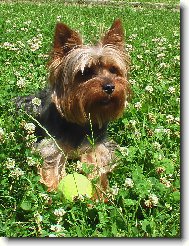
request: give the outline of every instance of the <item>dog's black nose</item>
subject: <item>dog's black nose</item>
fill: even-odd
[[[112,94],[115,88],[115,86],[111,83],[106,83],[108,84],[104,84],[102,88],[103,88],[104,91],[108,94]]]

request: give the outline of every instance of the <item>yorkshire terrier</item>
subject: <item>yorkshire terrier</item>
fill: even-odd
[[[50,89],[46,90],[45,97],[42,92],[39,96],[45,100],[42,110],[37,119],[44,128],[38,128],[36,134],[42,138],[37,145],[37,148],[40,152],[44,160],[44,164],[40,170],[41,180],[48,188],[48,191],[56,190],[59,181],[66,175],[65,166],[68,162],[68,159],[77,159],[84,163],[93,167],[92,171],[88,176],[89,180],[98,177],[99,180],[96,186],[95,198],[102,198],[108,187],[108,181],[107,174],[114,168],[111,164],[114,150],[111,144],[106,139],[107,126],[109,122],[119,118],[122,114],[125,108],[126,102],[130,95],[130,87],[128,82],[129,58],[125,51],[124,42],[124,31],[120,19],[114,21],[111,27],[96,45],[84,45],[79,34],[61,22],[56,24],[53,47],[48,65]],[[47,133],[52,136],[52,138],[47,138]]]

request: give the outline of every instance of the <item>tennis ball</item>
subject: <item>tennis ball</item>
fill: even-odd
[[[76,173],[72,173],[74,174],[69,174],[63,178],[60,182],[58,186],[58,191],[62,193],[65,199],[71,202],[73,202],[75,197],[83,196],[87,195],[90,199],[92,196],[92,185],[91,183],[84,175]]]

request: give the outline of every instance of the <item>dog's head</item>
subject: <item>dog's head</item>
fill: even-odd
[[[98,124],[100,128],[104,124],[119,117],[122,113],[125,106],[125,102],[128,98],[130,94],[129,84],[127,80],[129,67],[129,59],[124,48],[124,31],[120,20],[116,20],[108,31],[101,39],[97,45],[84,45],[81,38],[78,33],[72,30],[64,24],[60,23],[56,25],[53,49],[52,52],[52,57],[49,63],[49,78],[53,93],[52,94],[52,100],[61,114],[69,121],[82,125],[86,124],[90,119],[93,124]]]

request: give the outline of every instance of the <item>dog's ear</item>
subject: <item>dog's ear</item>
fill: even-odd
[[[82,45],[82,40],[79,34],[73,30],[71,29],[66,25],[62,23],[57,23],[56,25],[54,38],[53,49],[54,49],[53,52],[55,56],[64,56],[72,49],[78,46]]]
[[[118,19],[114,21],[111,27],[102,39],[101,42],[103,45],[107,45],[109,44],[115,46],[120,49],[123,49],[124,45],[124,32],[121,20],[119,19]]]

